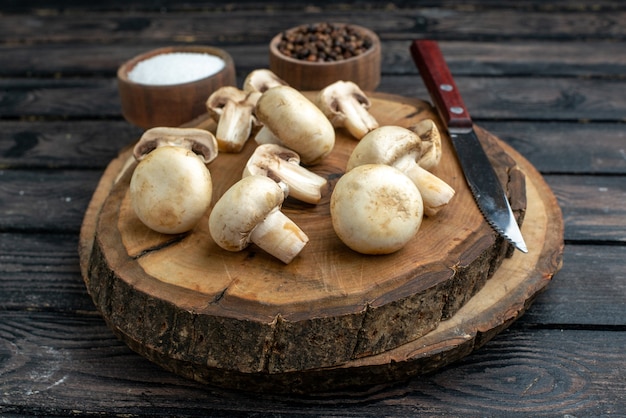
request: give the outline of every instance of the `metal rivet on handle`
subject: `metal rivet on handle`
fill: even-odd
[[[453,90],[453,86],[449,84],[442,84],[439,86],[440,90],[448,92]]]
[[[460,107],[454,106],[449,108],[450,112],[454,113],[455,114],[462,114],[464,111],[462,107]]]

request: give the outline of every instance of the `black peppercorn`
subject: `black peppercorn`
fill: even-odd
[[[285,55],[293,58],[312,62],[319,61],[338,61],[356,56],[363,53],[372,47],[373,42],[369,37],[362,35],[349,25],[335,25],[327,23],[320,23],[306,25],[289,32],[283,32],[281,39],[277,46],[279,51]]]

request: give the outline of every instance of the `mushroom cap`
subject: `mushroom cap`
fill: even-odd
[[[256,92],[263,93],[270,88],[282,85],[287,85],[288,83],[280,78],[275,73],[268,69],[256,69],[249,73],[246,77],[243,84],[243,91],[248,92]]]
[[[220,247],[230,251],[240,251],[249,245],[251,231],[274,210],[279,210],[285,198],[285,193],[279,184],[267,177],[260,175],[252,175],[241,179],[227,190],[215,204],[209,217],[209,228],[211,236]]]
[[[133,155],[136,160],[140,161],[145,158],[148,154],[157,148],[165,146],[175,146],[190,150],[196,154],[206,165],[216,158],[218,154],[217,141],[214,135],[205,129],[193,128],[163,127],[155,127],[145,131],[133,149]]]
[[[363,137],[356,146],[350,156],[347,163],[346,171],[350,171],[356,167],[365,164],[381,164],[394,165],[395,161],[401,158],[405,158],[410,155],[418,159],[422,151],[421,139],[417,134],[406,128],[392,125],[380,127],[370,132]]]
[[[316,105],[297,90],[289,86],[278,86],[268,90],[261,95],[256,106],[256,115],[259,121],[277,137],[283,145],[297,152],[304,164],[315,164],[331,152],[335,143],[335,132],[334,128],[328,119]]]
[[[364,254],[387,254],[400,250],[415,236],[421,224],[423,216],[423,201],[415,184],[403,173],[392,167],[380,164],[367,164],[355,168],[342,176],[336,184],[331,196],[330,205],[332,224],[337,236],[351,249]]]
[[[280,176],[276,175],[275,171],[280,168],[280,160],[284,161],[285,163],[300,164],[300,157],[296,152],[292,150],[277,144],[260,144],[255,149],[253,153],[246,163],[242,176],[259,175],[263,175],[272,179],[277,182],[282,180]]]
[[[234,86],[223,86],[213,92],[208,98],[206,102],[206,106],[208,111],[215,120],[219,120],[219,118],[225,105],[229,102],[241,102],[245,100],[248,94]]]
[[[210,173],[203,161],[191,150],[175,146],[163,146],[153,150],[142,159],[135,169],[131,178],[129,190],[131,205],[135,213],[144,224],[155,231],[167,234],[174,234],[186,232],[194,227],[210,206],[212,195],[212,183]]]

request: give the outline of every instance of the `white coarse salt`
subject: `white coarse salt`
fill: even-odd
[[[183,52],[173,52],[156,55],[141,61],[128,73],[128,77],[131,81],[142,84],[155,85],[172,85],[190,82],[208,77],[220,71],[225,65],[224,60],[217,56],[205,53]]]

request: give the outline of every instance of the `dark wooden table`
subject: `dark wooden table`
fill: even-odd
[[[102,2],[71,0],[61,2],[3,0],[0,10],[0,416],[41,416],[108,415],[143,416],[397,416],[434,415],[504,416],[623,416],[626,412],[626,127],[626,4],[618,1],[478,1],[370,2],[193,2],[121,0]],[[77,248],[78,236],[85,209],[108,162],[142,132],[122,119],[114,72],[123,61],[148,49],[175,44],[208,44],[226,49],[235,59],[239,84],[250,70],[268,65],[267,41],[278,32],[303,22],[347,21],[365,26],[379,33],[383,47],[383,76],[379,91],[423,98],[428,97],[407,51],[411,40],[419,38],[437,39],[476,122],[521,152],[544,176],[561,205],[565,224],[564,266],[523,317],[489,343],[462,360],[426,376],[352,392],[304,396],[254,395],[197,384],[162,370],[130,350],[113,336],[91,301],[80,274]]]

